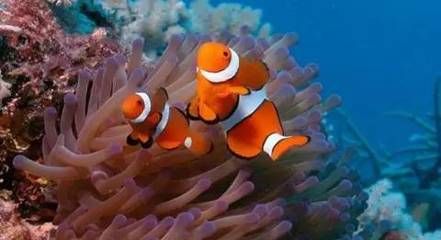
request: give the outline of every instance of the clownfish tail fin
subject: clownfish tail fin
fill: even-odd
[[[302,135],[288,136],[284,136],[278,133],[274,133],[269,135],[265,141],[263,149],[274,161],[278,160],[281,156],[290,150],[294,148],[302,147],[309,143],[311,139],[309,136]]]
[[[190,128],[188,135],[185,140],[184,142],[184,146],[197,156],[201,156],[207,154],[211,152],[213,148],[213,143],[207,138],[204,135],[194,131],[193,132]]]

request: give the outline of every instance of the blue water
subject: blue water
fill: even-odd
[[[360,128],[374,145],[384,145],[389,149],[395,149],[407,141],[408,136],[412,134],[416,129],[400,120],[384,116],[385,112],[393,110],[405,110],[424,115],[432,110],[432,91],[435,77],[441,73],[441,1],[433,0],[420,1],[414,0],[287,0],[269,1],[265,0],[221,1],[217,0],[211,3],[230,2],[238,2],[263,10],[263,20],[271,23],[275,32],[297,32],[300,37],[300,43],[295,49],[295,54],[301,63],[314,62],[319,64],[321,71],[319,79],[325,86],[327,92],[336,92],[344,98],[344,105]]]

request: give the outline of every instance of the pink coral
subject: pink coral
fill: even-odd
[[[44,1],[34,0],[17,1],[13,0],[5,0],[4,4],[5,10],[0,13],[1,20],[0,33],[5,38],[10,50],[10,58],[1,67],[5,76],[9,78],[23,76],[27,78],[17,89],[21,89],[15,95],[8,105],[8,110],[13,111],[20,100],[19,96],[26,95],[39,96],[50,90],[65,93],[73,85],[72,81],[79,69],[86,67],[94,68],[105,58],[120,50],[118,45],[106,38],[105,30],[99,29],[89,36],[66,35],[57,23],[48,6]],[[17,80],[15,84],[21,84]]]
[[[52,224],[48,223],[42,224],[44,225],[34,226],[21,219],[17,210],[17,204],[12,202],[6,201],[0,198],[0,240],[42,240],[47,239],[47,236],[49,236],[51,231],[55,229],[55,228]]]
[[[52,105],[57,107],[61,105],[62,97],[65,93],[73,91],[78,71],[86,67],[94,69],[98,67],[104,59],[120,51],[119,45],[106,37],[104,29],[97,29],[94,34],[85,36],[69,35],[63,32],[61,28],[57,23],[47,3],[40,0],[1,0],[0,23],[0,34],[2,45],[0,67],[5,83],[0,82],[0,99],[3,98],[0,116],[0,162],[1,168],[8,169],[13,157],[18,153],[22,153],[34,158],[41,156],[40,146],[43,133],[43,116],[44,108]],[[14,176],[14,172],[8,171],[3,183],[8,189],[14,189],[14,193],[22,205],[40,208],[39,201],[42,197],[42,185],[24,178],[21,174]],[[17,178],[21,179],[16,183]]]

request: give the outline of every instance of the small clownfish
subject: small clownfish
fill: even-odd
[[[151,98],[149,94],[145,92],[137,92],[125,98],[121,106],[121,111],[133,130],[127,138],[127,145],[136,145],[140,143],[143,148],[150,148],[155,141],[161,147],[168,150],[175,149],[183,145],[196,155],[203,155],[207,153],[211,150],[211,142],[202,135],[192,130],[189,126],[189,122],[184,112],[175,107],[169,106],[167,93],[164,88],[160,88]]]
[[[284,136],[281,122],[276,107],[267,97],[265,86],[269,78],[269,71],[266,65],[261,60],[240,57],[234,50],[223,44],[214,42],[208,42],[199,47],[197,54],[196,94],[187,106],[187,113],[191,119],[195,120],[199,119],[209,124],[219,123],[225,131],[227,145],[232,153],[242,158],[252,158],[264,151],[275,161],[290,149],[303,146],[310,142],[310,137],[302,135],[290,136]]]

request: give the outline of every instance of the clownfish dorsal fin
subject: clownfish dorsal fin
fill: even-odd
[[[168,94],[166,90],[166,89],[161,87],[157,89],[153,96],[152,102],[152,111],[155,112],[162,112],[168,100]]]
[[[236,75],[236,79],[240,82],[240,84],[249,88],[253,90],[258,90],[262,88],[268,81],[270,77],[270,73],[268,67],[264,62],[259,59],[247,57],[243,57],[245,58],[241,58],[241,65]]]

